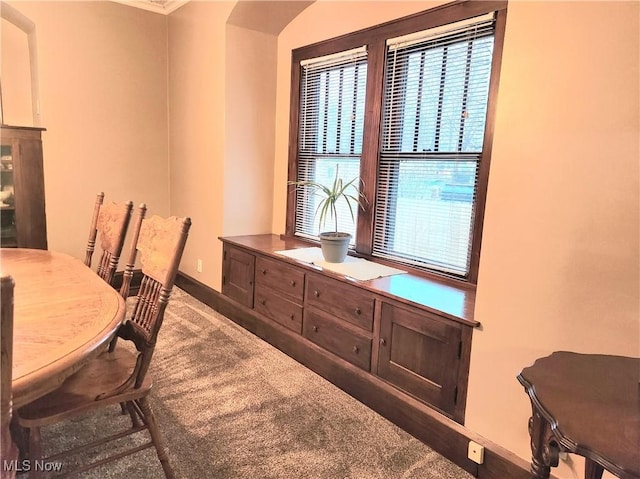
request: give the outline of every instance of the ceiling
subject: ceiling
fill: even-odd
[[[314,2],[299,0],[294,1],[288,0],[243,0],[237,2],[228,18],[227,23],[232,25],[273,35],[278,35],[286,25],[292,21],[298,14]]]
[[[150,11],[167,15],[175,10],[189,1],[190,0],[111,0],[115,2]]]
[[[227,21],[228,24],[273,35],[278,35],[286,25],[302,11],[316,0],[238,0],[235,5]],[[147,10],[162,14],[167,15],[191,0],[112,0],[112,1],[130,6]]]

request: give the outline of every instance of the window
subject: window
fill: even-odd
[[[311,181],[331,185],[338,172],[341,178],[351,179],[359,176],[364,122],[365,93],[367,73],[366,49],[360,48],[328,56],[301,62],[300,105],[298,136],[297,168],[299,181]],[[297,191],[296,234],[313,238],[320,233],[315,213],[318,207],[318,196],[300,187]],[[338,204],[339,231],[351,233],[354,238],[356,233],[347,204]]]
[[[449,25],[441,31],[427,31],[404,38],[388,40],[376,206],[373,254],[423,267],[463,276],[467,274],[470,266],[476,181],[483,144],[493,45],[493,14],[488,17]]]
[[[471,283],[476,283],[491,146],[492,119],[498,80],[507,2],[469,2],[449,4],[389,23],[293,51],[289,180],[333,181],[336,167],[346,180],[360,175],[361,191],[369,201],[359,212],[357,225],[351,225],[349,214],[343,215],[346,223],[339,228],[355,235],[353,247],[362,255],[400,264],[411,269],[445,276]],[[287,234],[311,238],[318,234],[313,195],[298,190],[288,197]]]

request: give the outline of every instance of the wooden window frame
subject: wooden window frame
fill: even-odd
[[[382,263],[389,263],[423,276],[432,276],[446,279],[457,284],[473,286],[477,283],[485,205],[493,138],[495,116],[508,1],[491,1],[469,0],[450,3],[352,33],[292,50],[289,140],[288,181],[296,181],[297,171],[298,132],[301,61],[352,49],[366,45],[368,56],[365,114],[360,173],[362,182],[361,191],[369,201],[358,212],[355,252],[358,256]],[[386,40],[485,14],[495,12],[495,35],[483,149],[478,175],[470,262],[468,275],[464,278],[440,272],[415,268],[408,264],[392,262],[376,257],[372,257],[377,176],[381,129],[385,65]],[[293,186],[288,185],[285,237],[295,235],[296,197]]]

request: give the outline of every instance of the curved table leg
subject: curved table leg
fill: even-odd
[[[585,467],[585,479],[601,479],[604,471],[604,469],[602,466],[588,458],[586,458]]]
[[[532,416],[529,420],[528,428],[531,439],[532,458],[531,467],[531,473],[535,479],[548,479],[550,476],[550,467],[558,467],[560,447],[553,435],[551,429],[549,422],[540,415],[532,403]]]

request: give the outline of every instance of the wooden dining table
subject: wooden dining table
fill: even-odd
[[[13,276],[15,282],[14,299],[14,332],[12,380],[13,404],[15,409],[54,390],[67,378],[104,350],[125,316],[125,303],[120,294],[81,261],[69,255],[53,251],[13,248],[0,248],[0,276]]]

